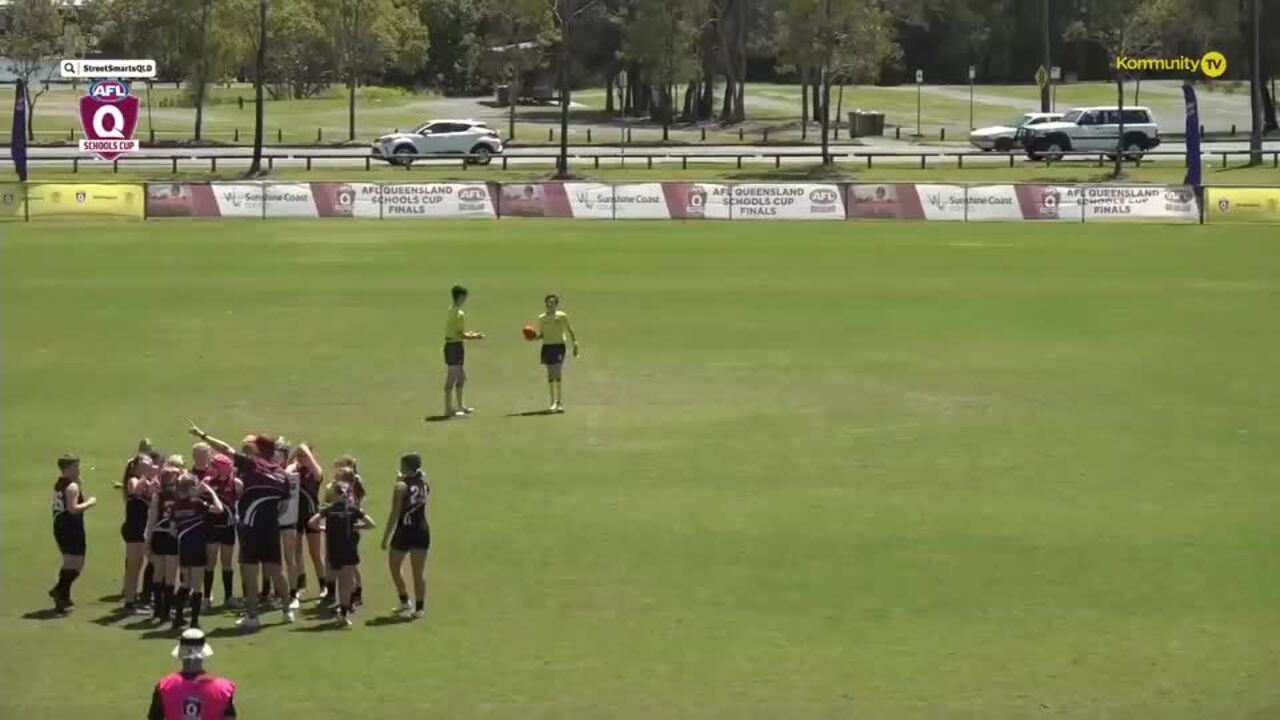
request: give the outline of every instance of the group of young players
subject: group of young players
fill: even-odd
[[[294,622],[307,584],[305,561],[308,555],[319,583],[321,605],[336,606],[337,620],[348,627],[356,607],[362,604],[359,545],[361,532],[376,526],[361,506],[367,494],[354,457],[342,456],[333,463],[333,478],[327,483],[312,448],[303,442],[293,449],[283,439],[263,434],[246,436],[239,450],[193,426],[189,432],[200,440],[192,447],[190,464],[180,455],[162,455],[143,439],[117,484],[125,506],[121,534],[126,547],[121,593],[126,614],[150,614],[156,622],[169,622],[174,630],[199,626],[201,613],[211,610],[215,571],[220,564],[224,607],[244,610],[236,625],[247,632],[259,628],[259,612],[268,606],[273,590],[286,622]],[[430,491],[418,453],[402,455],[381,546],[389,551],[389,568],[400,599],[396,612],[406,620],[425,616],[425,569],[431,538],[425,507]],[[52,504],[54,537],[63,558],[56,585],[48,592],[59,613],[72,609],[71,587],[82,570],[87,548],[84,513],[97,505],[97,498],[85,498],[78,458],[60,457]],[[243,594],[234,596],[233,555],[238,543]],[[401,569],[407,556],[411,563],[415,603],[411,605]]]
[[[200,440],[192,447],[190,464],[180,455],[164,455],[142,440],[115,487],[122,493],[125,517],[120,529],[126,550],[121,593],[126,613],[148,614],[176,630],[199,626],[201,613],[211,611],[215,573],[220,566],[224,608],[244,610],[236,626],[251,631],[259,627],[259,611],[269,607],[273,592],[286,622],[294,622],[307,584],[307,556],[319,582],[321,604],[336,607],[338,620],[349,627],[353,611],[363,602],[359,547],[361,531],[373,529],[376,523],[361,509],[366,493],[355,459],[344,455],[333,463],[333,478],[327,483],[312,448],[302,442],[294,449],[281,438],[264,434],[246,436],[239,450],[193,426],[189,432]],[[425,478],[419,454],[402,455],[381,547],[389,550],[389,568],[400,600],[396,612],[407,619],[425,616],[425,568],[431,540],[425,505],[431,489]],[[59,613],[74,607],[70,590],[83,568],[87,543],[83,516],[98,500],[84,497],[79,460],[69,455],[59,458],[52,505],[54,537],[63,558],[56,585],[48,592]],[[547,369],[551,413],[563,413],[562,372],[570,341],[574,358],[580,354],[578,339],[555,294],[544,297],[545,312],[523,330],[527,340],[542,339],[540,361]],[[483,339],[483,333],[466,330],[464,306],[469,294],[465,287],[455,284],[446,321],[443,353],[447,368],[444,418],[466,417],[475,411],[464,403],[466,341]],[[405,559],[410,559],[415,603],[411,605],[402,572]],[[234,558],[237,543],[243,592],[234,596]]]

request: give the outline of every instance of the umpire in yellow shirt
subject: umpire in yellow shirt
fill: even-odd
[[[565,412],[562,397],[562,371],[566,353],[566,338],[572,343],[574,358],[579,356],[579,344],[567,314],[558,309],[560,300],[556,294],[549,294],[544,299],[546,311],[537,318],[537,338],[542,340],[540,359],[542,364],[546,366],[550,398],[550,412],[557,413]]]
[[[468,297],[468,289],[460,285],[456,285],[451,289],[452,301],[446,319],[443,352],[447,371],[444,389],[445,404],[444,417],[466,417],[475,410],[466,405],[463,398],[466,375],[464,367],[465,359],[465,350],[464,341],[483,339],[485,335],[480,332],[466,331],[465,326],[465,313],[462,308]]]

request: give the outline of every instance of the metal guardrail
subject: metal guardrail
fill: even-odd
[[[821,152],[678,153],[639,150],[609,152],[569,153],[568,158],[574,166],[588,160],[597,170],[602,160],[614,161],[625,168],[628,160],[642,162],[650,169],[656,160],[669,164],[679,161],[682,169],[687,169],[690,160],[732,162],[742,169],[745,160],[754,163],[771,162],[780,169],[783,159],[807,159],[821,161]],[[928,152],[886,151],[882,152],[842,151],[829,153],[835,162],[865,161],[867,168],[872,168],[876,160],[918,158],[920,169],[929,169],[929,160],[955,160],[958,168],[964,169],[966,158],[992,159],[1005,157],[1011,169],[1021,156],[1029,162],[1042,163],[1047,167],[1071,159],[1095,159],[1100,165],[1113,161],[1111,153],[1090,151],[1063,152],[1060,159],[1030,157],[1024,152],[988,152],[984,151]],[[113,174],[119,171],[121,165],[153,165],[168,161],[174,174],[179,172],[179,163],[208,163],[210,172],[216,172],[219,161],[252,160],[253,153],[221,153],[217,155],[202,155],[176,152],[171,154],[150,154],[143,156],[125,156],[111,161]],[[375,161],[411,169],[411,165],[369,155],[306,150],[285,152],[264,152],[261,156],[271,170],[277,160],[304,160],[309,172],[314,160],[363,160],[365,170],[371,170]],[[394,159],[404,161],[455,162],[463,169],[476,168],[479,157],[467,154],[400,154]],[[31,156],[30,165],[70,162],[73,173],[79,172],[80,161],[99,162],[80,154]],[[514,154],[488,157],[506,170],[512,160],[542,160],[552,163],[559,159],[559,152]],[[1124,161],[1138,166],[1151,158],[1185,158],[1184,151],[1146,151],[1140,158]],[[1224,167],[1228,164],[1228,157],[1251,156],[1250,150],[1202,150],[1202,157],[1220,157]],[[1270,157],[1272,167],[1280,169],[1280,150],[1268,149],[1263,152],[1263,158]]]

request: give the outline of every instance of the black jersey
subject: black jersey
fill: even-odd
[[[172,487],[167,488],[163,487],[156,493],[155,500],[158,505],[156,520],[153,532],[163,534],[176,536],[173,513],[177,498],[175,491]]]
[[[365,513],[355,504],[353,495],[347,488],[343,488],[337,500],[321,509],[320,513],[324,519],[325,525],[326,543],[331,548],[353,548],[357,540],[357,523],[366,517]]]
[[[243,491],[238,501],[237,512],[241,524],[249,527],[278,528],[278,517],[281,504],[288,497],[288,483],[284,469],[277,463],[257,457],[237,453],[232,457],[243,484]]]
[[[402,478],[406,488],[399,521],[399,527],[418,529],[424,528],[427,524],[426,513],[426,505],[429,489],[422,472],[419,471],[413,475]]]
[[[200,498],[184,498],[175,500],[171,506],[171,520],[173,528],[179,542],[198,542],[203,545],[207,518],[211,513],[211,504]]]
[[[78,526],[83,528],[84,520],[82,513],[73,513],[68,506],[66,489],[76,481],[66,478],[59,477],[55,482],[52,501],[52,516],[55,527],[65,527]],[[83,493],[78,490],[77,495],[72,502],[79,504],[84,502]]]
[[[126,488],[125,523],[131,527],[145,527],[149,510],[150,496],[149,492],[144,491],[140,493],[128,493]]]

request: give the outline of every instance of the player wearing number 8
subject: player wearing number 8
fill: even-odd
[[[558,309],[560,300],[556,294],[549,294],[544,299],[546,311],[537,317],[535,334],[530,339],[541,339],[543,343],[540,354],[541,363],[546,366],[550,400],[550,413],[560,413],[564,411],[562,392],[562,371],[566,353],[566,340],[572,342],[573,357],[578,357],[580,348],[573,328],[566,313]]]
[[[79,459],[70,455],[64,455],[58,459],[59,476],[54,485],[52,507],[54,537],[63,559],[56,584],[49,592],[59,613],[67,612],[73,605],[70,595],[71,587],[83,568],[86,551],[86,539],[83,513],[96,505],[96,498],[85,499],[81,489]]]

